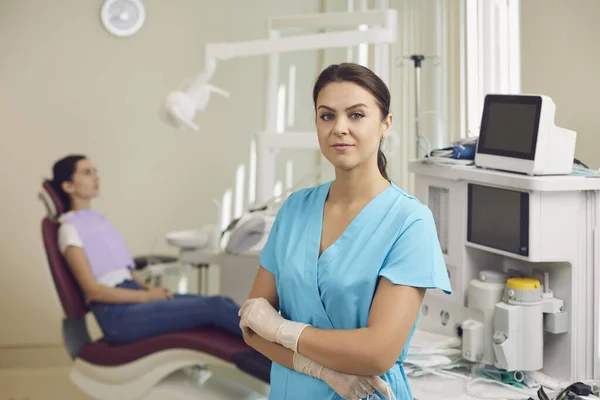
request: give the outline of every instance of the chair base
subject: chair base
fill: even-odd
[[[159,383],[143,400],[268,400],[268,393],[259,393],[232,381],[231,377],[212,376],[206,383],[200,385],[189,377],[184,371],[178,371]]]
[[[249,400],[267,399],[269,386],[263,382],[239,370],[232,364],[210,355],[191,350],[175,349],[161,351],[130,363],[113,367],[97,366],[80,359],[76,359],[71,371],[71,380],[78,388],[91,397],[98,400],[159,400],[185,400],[189,399],[202,400],[240,399]],[[202,383],[197,374],[189,373],[188,369],[195,366],[204,366],[212,375],[206,382]]]

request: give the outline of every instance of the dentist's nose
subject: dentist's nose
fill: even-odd
[[[336,135],[344,135],[348,133],[348,127],[345,121],[343,121],[340,117],[334,127],[333,133]]]

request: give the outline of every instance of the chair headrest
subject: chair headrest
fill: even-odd
[[[47,206],[50,206],[48,212],[49,210],[50,217],[57,217],[63,214],[66,210],[66,206],[63,202],[61,198],[58,194],[49,180],[43,180],[42,186],[44,191],[43,195],[43,199],[46,203]],[[50,204],[47,204],[49,200]]]

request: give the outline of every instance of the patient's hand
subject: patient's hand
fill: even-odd
[[[158,289],[162,290],[166,295],[167,297],[167,299],[173,299],[173,297],[174,297],[169,288],[164,287],[159,287]]]
[[[173,296],[167,288],[162,288],[150,287],[146,292],[147,298],[147,302],[156,301],[168,300],[173,298]]]

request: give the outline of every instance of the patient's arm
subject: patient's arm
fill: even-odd
[[[67,262],[80,287],[88,300],[97,302],[108,303],[141,303],[156,300],[168,299],[168,293],[161,290],[133,290],[106,286],[98,283],[93,275],[83,248],[75,246],[68,246],[65,251],[64,255]]]
[[[166,293],[166,298],[169,299],[173,299],[174,297],[169,288],[165,287],[156,287],[148,284],[143,281],[145,280],[134,271],[131,274],[134,281],[135,281],[144,289],[152,292],[153,291],[161,291],[165,293]],[[161,296],[155,296],[153,297],[158,297],[159,300],[163,300]]]
[[[149,288],[153,287],[144,282],[144,279],[134,272],[132,272],[132,276],[135,281],[146,290],[151,289]]]

